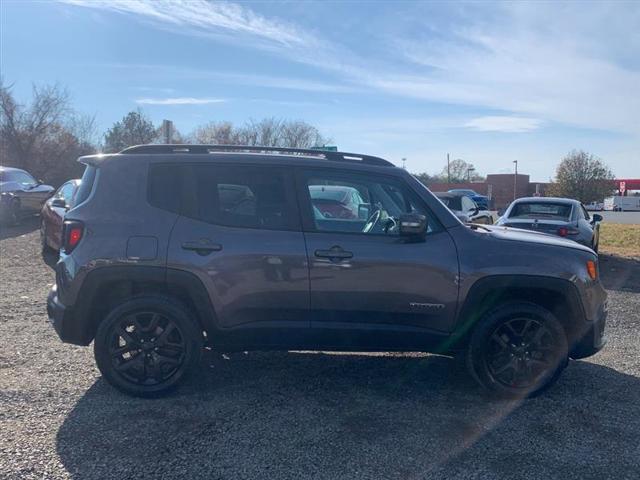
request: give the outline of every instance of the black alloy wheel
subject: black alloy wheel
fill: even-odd
[[[486,350],[485,357],[490,374],[498,381],[509,388],[531,388],[545,373],[554,368],[555,356],[558,346],[552,331],[541,322],[531,318],[515,318],[499,325],[494,331],[489,340],[489,346]]]
[[[555,383],[568,363],[568,342],[565,330],[553,313],[539,305],[528,302],[513,301],[504,304],[487,313],[479,320],[470,337],[467,350],[467,365],[470,372],[480,385],[492,394],[510,398],[524,398],[537,395]]]
[[[185,352],[185,344],[184,337],[178,325],[172,320],[159,313],[142,311],[124,317],[112,327],[109,342],[109,352],[113,367],[120,375],[129,381],[139,385],[156,385],[166,381],[177,371],[184,362]]]
[[[97,365],[106,380],[117,388],[131,395],[147,397],[158,396],[168,392],[183,382],[198,364],[202,348],[203,332],[191,313],[183,304],[173,298],[159,295],[142,295],[126,300],[112,310],[99,325],[94,344],[94,351]]]

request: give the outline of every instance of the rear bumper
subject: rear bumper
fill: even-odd
[[[66,306],[60,301],[57,292],[57,287],[55,284],[50,291],[47,298],[47,313],[49,322],[53,327],[60,338],[64,342],[79,345],[87,345],[91,342],[85,338],[84,332],[80,329],[75,321],[73,309]]]
[[[574,359],[582,359],[593,355],[602,349],[605,345],[607,341],[605,331],[606,321],[608,313],[608,304],[606,300],[600,309],[597,319],[589,325],[588,329],[574,345],[569,356]]]

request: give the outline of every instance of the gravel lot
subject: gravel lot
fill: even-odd
[[[62,344],[46,321],[45,297],[55,275],[40,256],[35,220],[22,227],[3,228],[0,243],[0,335],[4,346],[0,352],[0,478],[211,478],[403,478],[487,478],[640,479],[640,261],[603,257],[602,270],[610,294],[609,343],[605,350],[586,361],[572,362],[557,385],[542,397],[520,403],[487,399],[454,360],[421,354],[242,353],[224,356],[208,353],[196,378],[170,398],[151,400],[132,399],[116,392],[99,377],[90,349]]]

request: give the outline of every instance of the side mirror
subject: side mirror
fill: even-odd
[[[603,219],[602,215],[598,214],[593,214],[592,217],[592,223],[601,222]]]
[[[480,210],[477,206],[471,209],[470,208],[471,216],[474,216],[478,214]]]
[[[51,203],[51,206],[55,208],[62,208],[66,209],[67,207],[67,205],[64,199],[62,198],[54,198]]]
[[[412,213],[408,213],[400,215],[399,222],[399,232],[401,236],[410,237],[422,237],[426,234],[427,226],[426,218],[424,215]]]
[[[504,215],[505,211],[505,209],[500,209],[497,211],[497,215],[500,217]]]
[[[456,217],[462,222],[464,223],[468,223],[470,220],[469,216],[467,214],[460,212],[455,212]]]

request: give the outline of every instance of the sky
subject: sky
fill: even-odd
[[[4,84],[11,84],[20,103],[30,101],[32,85],[58,84],[67,87],[77,111],[95,116],[100,132],[139,106],[157,124],[169,118],[183,135],[210,121],[242,122],[270,117],[304,120],[314,125],[341,150],[382,156],[414,172],[439,173],[446,164],[446,155],[472,163],[480,174],[512,172],[517,159],[519,172],[531,174],[531,181],[549,181],[562,157],[575,148],[585,150],[603,159],[619,178],[640,178],[640,2],[493,2],[329,1],[231,2],[139,0],[94,0],[30,1],[2,0],[0,7],[0,66]]]

